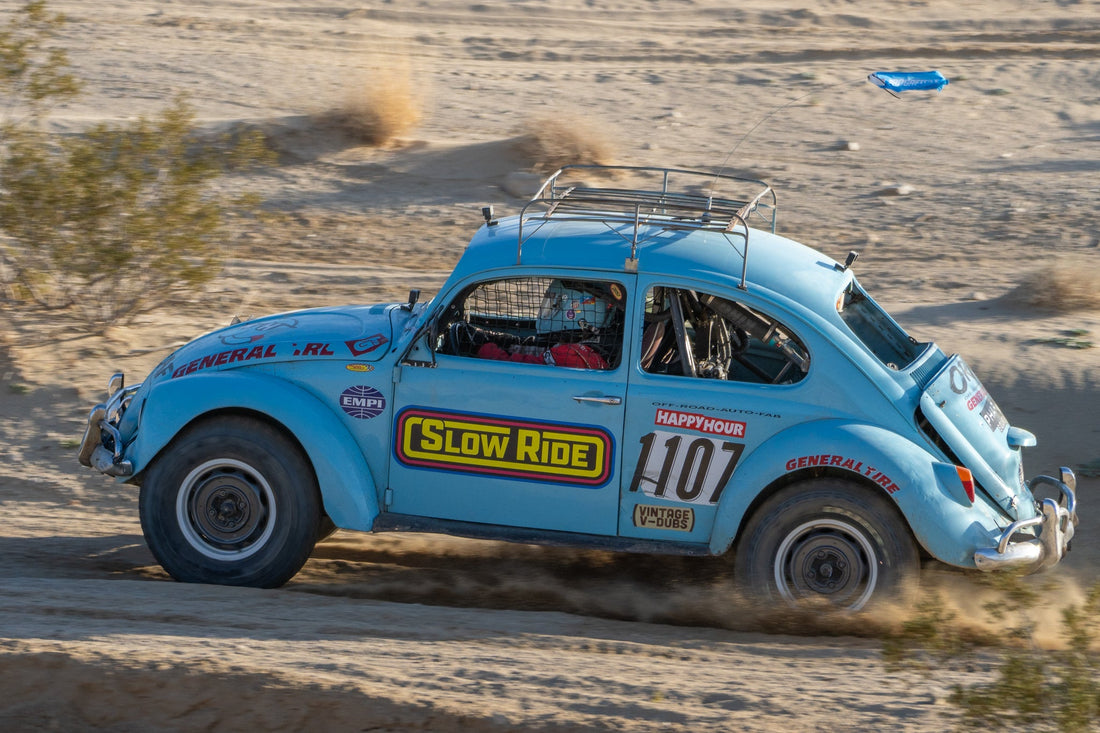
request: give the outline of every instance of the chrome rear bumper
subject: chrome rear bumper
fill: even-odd
[[[1057,501],[1050,498],[1043,499],[1039,506],[1039,516],[1014,522],[1004,529],[996,539],[996,547],[978,549],[973,556],[978,570],[987,571],[1020,568],[1034,572],[1048,568],[1058,563],[1069,549],[1069,545],[1074,536],[1078,520],[1076,509],[1076,478],[1072,470],[1063,466],[1060,470],[1060,480],[1046,475],[1039,476],[1029,481],[1029,486],[1050,485],[1060,490],[1061,495]],[[1038,527],[1035,536],[1015,542],[1010,541],[1017,532],[1032,527]]]
[[[83,465],[95,468],[102,473],[113,476],[129,476],[133,474],[133,464],[123,457],[123,442],[118,429],[119,422],[133,395],[141,385],[139,384],[128,388],[124,387],[124,376],[120,373],[115,373],[108,382],[108,401],[97,405],[91,410],[78,453],[78,460]]]

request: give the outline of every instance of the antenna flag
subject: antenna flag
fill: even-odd
[[[869,75],[868,80],[895,96],[904,91],[925,90],[940,90],[950,82],[938,71],[908,72],[891,72],[879,71]]]

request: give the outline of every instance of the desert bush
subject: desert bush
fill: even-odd
[[[1027,306],[1056,313],[1068,313],[1089,310],[1100,310],[1100,271],[1093,262],[1059,262],[1047,265],[1028,275],[1010,295],[1011,299]]]
[[[36,0],[27,3],[10,18],[6,26],[0,29],[0,94],[9,104],[8,115],[12,114],[11,102],[18,103],[23,108],[14,110],[17,115],[22,114],[24,119],[37,119],[52,105],[79,94],[80,83],[68,70],[68,59],[65,50],[49,45],[66,21],[64,15],[48,12],[45,0]],[[6,119],[0,125],[0,134],[14,125],[14,120]]]
[[[554,171],[566,164],[607,164],[612,162],[613,146],[604,133],[589,123],[571,116],[533,117],[526,122],[516,142],[516,150],[528,163],[533,170],[540,172]]]
[[[0,232],[4,237],[2,252],[12,279],[11,294],[44,307],[67,310],[88,326],[103,327],[122,322],[196,289],[214,277],[220,269],[223,221],[231,208],[250,208],[255,202],[247,200],[222,200],[206,195],[207,182],[223,174],[227,162],[261,154],[245,152],[255,141],[196,145],[193,114],[184,100],[179,99],[152,120],[142,119],[120,128],[100,124],[81,134],[55,141],[29,130],[10,136],[0,172],[0,185],[6,194],[0,201]]]
[[[85,325],[100,330],[172,301],[182,292],[193,291],[218,273],[221,256],[220,239],[227,214],[254,211],[258,203],[253,197],[220,198],[211,194],[209,184],[227,171],[267,159],[258,133],[214,140],[204,139],[195,125],[193,112],[184,99],[177,98],[157,116],[118,126],[100,124],[78,134],[57,137],[43,132],[40,123],[50,102],[72,95],[77,90],[63,53],[48,48],[64,18],[47,15],[42,2],[32,2],[15,15],[0,36],[0,61],[5,62],[3,91],[10,107],[26,110],[22,118],[4,120],[0,145],[0,276],[9,297],[72,314]]]
[[[1093,729],[1100,720],[1100,662],[1094,649],[1100,627],[1100,583],[1092,588],[1081,606],[1069,606],[1061,611],[1064,649],[1042,650],[1035,642],[1035,625],[1031,613],[1039,598],[1029,580],[1012,574],[989,577],[1001,592],[1001,599],[985,608],[1003,631],[997,637],[983,639],[984,645],[996,644],[1000,651],[988,681],[967,686],[956,685],[947,700],[959,710],[964,725],[977,729],[998,728],[1063,731],[1069,733]],[[912,668],[928,676],[971,666],[979,646],[962,636],[939,595],[934,594],[922,600],[913,616],[898,633],[884,641],[884,656],[889,672]]]
[[[390,69],[376,73],[359,93],[349,97],[341,106],[323,112],[315,116],[315,121],[320,127],[334,129],[353,141],[369,146],[382,146],[415,128],[421,120],[421,105],[413,91],[411,73],[406,69]]]

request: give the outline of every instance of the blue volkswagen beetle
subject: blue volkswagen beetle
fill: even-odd
[[[296,575],[318,540],[334,528],[365,531],[410,530],[639,552],[734,556],[733,570],[749,593],[794,604],[817,599],[851,610],[904,592],[916,578],[922,556],[967,569],[1046,568],[1063,558],[1077,524],[1074,476],[1070,470],[1025,481],[1020,452],[1036,438],[1011,425],[963,358],[912,338],[865,293],[852,272],[854,253],[843,264],[775,233],[776,195],[765,183],[690,170],[573,166],[555,172],[517,216],[495,219],[491,209],[446,283],[432,301],[399,304],[316,308],[247,321],[200,337],[168,356],[141,385],[124,386],[122,374],[111,378],[108,401],[92,409],[79,457],[83,464],[140,486],[140,518],[148,546],[165,569],[180,581],[274,587]]]

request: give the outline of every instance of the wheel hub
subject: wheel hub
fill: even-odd
[[[219,489],[212,498],[207,513],[213,523],[224,532],[234,532],[247,523],[250,515],[250,507],[247,501],[237,493],[230,489]]]
[[[790,563],[793,583],[795,587],[809,592],[823,595],[844,594],[850,592],[853,584],[858,584],[861,575],[858,549],[843,538],[833,535],[823,535],[810,538],[793,550]]]

